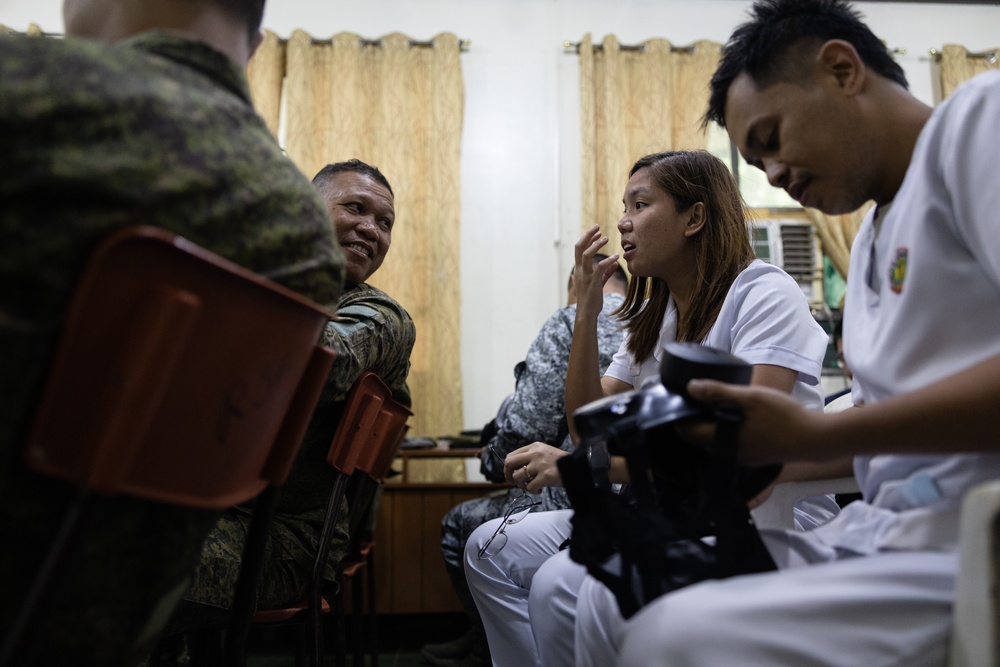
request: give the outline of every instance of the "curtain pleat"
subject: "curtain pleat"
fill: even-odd
[[[25,35],[34,37],[45,36],[44,30],[38,25],[34,23],[30,23],[28,27],[24,32]],[[20,31],[2,24],[0,24],[0,34],[18,34]]]
[[[720,44],[707,40],[698,40],[690,52],[684,51],[674,52],[673,57],[675,73],[673,85],[674,149],[704,149],[707,144],[707,135],[701,127],[702,119],[707,108],[710,92],[709,82],[718,65],[720,56]]]
[[[869,201],[856,211],[846,214],[830,216],[816,209],[806,208],[807,217],[817,231],[825,254],[830,258],[831,263],[840,275],[846,279],[849,264],[851,248],[865,215],[874,203]]]
[[[330,40],[318,41],[299,29],[288,40],[285,58],[285,149],[290,158],[311,178],[323,165],[356,157],[378,167],[387,177],[395,193],[396,222],[391,248],[382,266],[369,282],[395,297],[413,317],[417,331],[409,379],[414,411],[411,434],[433,436],[457,433],[462,428],[459,253],[460,243],[460,149],[464,104],[459,44],[455,35],[445,32],[432,39],[433,47],[411,46],[409,38],[397,33],[384,36],[375,44],[351,33],[338,33]]]
[[[616,37],[608,34],[596,50],[589,34],[581,40],[579,48],[580,66],[582,189],[581,225],[584,230],[597,223],[609,240],[607,253],[622,252],[616,225],[621,213],[621,199],[629,168],[642,155],[666,150],[705,148],[708,139],[701,128],[701,118],[707,105],[709,80],[718,62],[719,44],[702,40],[691,49],[674,49],[666,39],[648,39],[639,50],[622,48]]]
[[[941,53],[940,70],[942,95],[945,99],[954,91],[957,86],[978,74],[993,69],[1000,69],[1000,50],[992,49],[972,56],[965,47],[950,44],[943,46]]]
[[[264,118],[271,133],[277,138],[279,134],[280,111],[282,90],[285,73],[285,46],[273,32],[266,30],[264,34],[264,40],[248,64],[247,73],[250,89],[256,110]]]

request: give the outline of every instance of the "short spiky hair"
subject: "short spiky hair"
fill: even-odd
[[[745,71],[760,88],[781,81],[794,81],[805,74],[805,65],[820,46],[830,39],[844,40],[853,46],[866,66],[878,74],[908,88],[902,68],[893,60],[887,48],[862,21],[860,14],[844,0],[757,0],[752,7],[750,20],[736,29],[723,49],[721,62],[712,78],[709,106],[704,118],[705,124],[713,121],[724,127],[726,98],[732,82]]]
[[[313,177],[312,181],[313,185],[320,189],[324,188],[335,174],[343,172],[354,172],[363,174],[368,176],[385,187],[394,198],[394,194],[392,188],[385,176],[380,172],[378,168],[370,165],[358,159],[351,159],[346,161],[326,165]]]

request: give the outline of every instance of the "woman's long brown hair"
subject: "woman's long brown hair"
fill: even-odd
[[[648,155],[639,159],[630,170],[629,178],[641,169],[648,168],[655,184],[672,198],[679,213],[683,213],[699,202],[704,203],[706,219],[702,229],[688,240],[695,245],[697,292],[688,311],[681,314],[677,329],[677,340],[699,342],[705,337],[717,318],[730,287],[738,275],[754,258],[749,233],[748,211],[734,179],[725,164],[707,151],[671,151]],[[625,300],[616,313],[625,322],[625,328],[629,333],[628,350],[636,361],[641,362],[648,358],[656,346],[669,298],[669,289],[663,279],[633,276],[629,283]]]

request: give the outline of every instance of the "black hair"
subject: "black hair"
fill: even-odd
[[[394,194],[392,188],[385,176],[377,168],[357,159],[351,159],[347,161],[329,164],[324,167],[313,177],[312,182],[314,186],[321,189],[326,186],[335,174],[345,172],[351,172],[360,173],[368,176],[385,187],[394,198]]]
[[[812,56],[824,42],[834,39],[844,40],[852,45],[866,66],[881,76],[908,88],[902,68],[895,62],[886,46],[861,20],[861,15],[844,0],[757,0],[752,7],[750,20],[737,27],[723,48],[720,63],[711,80],[709,106],[703,120],[703,126],[713,121],[725,128],[726,98],[732,82],[744,71],[761,88],[783,81],[803,79]]]
[[[264,10],[265,0],[211,0],[224,9],[233,17],[245,23],[248,31],[248,38],[252,42],[261,29]]]

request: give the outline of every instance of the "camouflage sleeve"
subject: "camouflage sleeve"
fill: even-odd
[[[501,458],[513,450],[536,441],[546,442],[557,447],[564,416],[565,381],[572,337],[573,309],[561,309],[548,319],[531,345],[524,362],[524,370],[519,376],[515,390],[503,414],[497,417],[497,433],[490,442]],[[487,465],[490,469],[497,467],[498,462],[494,458]]]
[[[345,292],[338,302],[336,318],[327,325],[323,341],[337,352],[337,356],[324,391],[324,399],[338,401],[343,399],[356,379],[365,371],[373,371],[392,389],[397,397],[408,402],[409,396],[406,381],[409,369],[409,359],[415,339],[415,327],[409,314],[395,301],[384,292],[366,285],[360,285]]]

